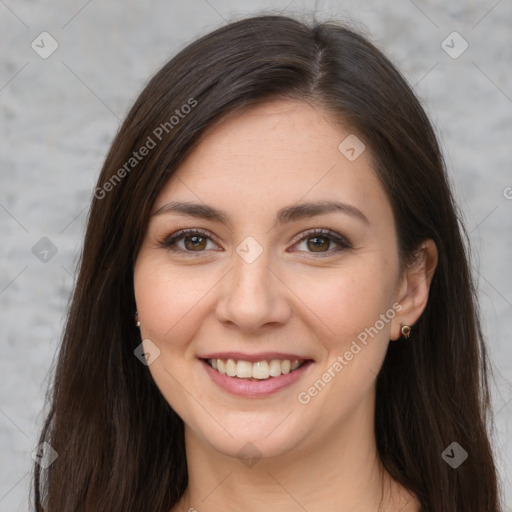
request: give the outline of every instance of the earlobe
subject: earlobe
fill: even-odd
[[[402,325],[413,326],[421,315],[427,305],[430,287],[438,260],[438,252],[435,242],[430,239],[426,239],[418,248],[414,262],[405,269],[399,284],[398,291],[397,300],[402,307],[401,311],[393,320],[391,328],[391,339],[395,340],[403,336],[402,329]]]

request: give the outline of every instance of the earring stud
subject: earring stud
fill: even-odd
[[[136,327],[140,327],[141,324],[138,318],[138,313],[136,310],[135,315],[135,323]]]
[[[403,336],[405,339],[409,339],[411,331],[411,327],[408,325],[402,325],[401,328],[401,332]]]

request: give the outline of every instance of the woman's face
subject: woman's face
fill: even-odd
[[[406,320],[400,312],[405,286],[399,270],[396,236],[391,206],[370,164],[370,154],[349,131],[340,130],[329,115],[305,103],[286,100],[256,106],[217,125],[183,163],[158,196],[136,264],[134,276],[135,293],[145,350],[151,355],[149,369],[163,396],[184,421],[187,430],[209,446],[227,455],[238,456],[249,446],[264,457],[315,448],[335,433],[372,429],[375,382],[390,339],[399,338],[400,322]]]

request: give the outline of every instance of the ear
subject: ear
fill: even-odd
[[[438,253],[435,241],[428,239],[421,244],[417,250],[415,260],[404,271],[401,277],[397,288],[396,301],[400,304],[402,308],[392,320],[391,325],[390,339],[395,340],[402,336],[401,329],[401,324],[406,325],[413,326],[421,315],[425,308],[428,300],[430,286],[438,260]]]

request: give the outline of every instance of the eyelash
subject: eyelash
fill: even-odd
[[[328,229],[315,228],[306,232],[299,238],[294,241],[293,246],[308,239],[316,237],[327,238],[339,246],[333,250],[329,249],[328,251],[315,253],[316,252],[308,251],[309,254],[313,254],[319,257],[325,257],[353,247],[346,238]],[[159,242],[160,246],[174,252],[179,252],[196,256],[207,249],[200,251],[190,251],[176,247],[176,243],[187,236],[191,236],[198,235],[211,240],[210,234],[202,229],[190,228],[180,230]]]

